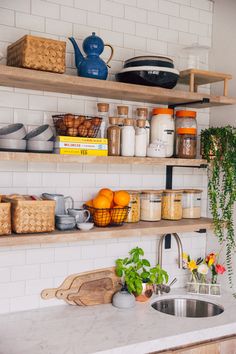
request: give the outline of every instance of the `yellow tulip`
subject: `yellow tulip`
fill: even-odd
[[[196,262],[194,260],[190,260],[192,261],[188,262],[188,269],[192,272],[194,270],[198,268]]]

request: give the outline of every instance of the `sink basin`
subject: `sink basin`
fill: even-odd
[[[210,317],[215,316],[220,314],[224,311],[223,307],[210,302],[205,301],[196,299],[180,298],[173,298],[169,299],[162,299],[155,302],[151,305],[154,309],[160,312],[170,315],[181,317],[190,317],[195,318],[206,317]]]

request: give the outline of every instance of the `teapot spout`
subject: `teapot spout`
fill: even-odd
[[[84,59],[84,58],[74,38],[73,37],[69,37],[69,39],[71,42],[74,48],[75,54],[75,62],[77,69],[78,69],[81,63]]]

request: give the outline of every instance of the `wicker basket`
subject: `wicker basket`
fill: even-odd
[[[55,201],[41,201],[19,200],[9,200],[11,203],[11,210],[12,230],[16,233],[33,233],[50,232],[55,229]]]
[[[11,204],[9,203],[0,203],[0,235],[6,235],[11,234]]]
[[[20,67],[39,70],[60,73],[64,73],[65,69],[65,56],[66,42],[45,38],[28,35],[25,36],[9,46],[8,45],[7,52],[7,65],[11,66]]]

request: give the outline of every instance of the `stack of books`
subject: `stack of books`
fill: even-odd
[[[76,137],[62,136],[58,136],[55,143],[55,153],[59,154],[70,155],[94,156],[107,156],[108,154],[108,141],[107,139],[97,138],[88,138]]]

